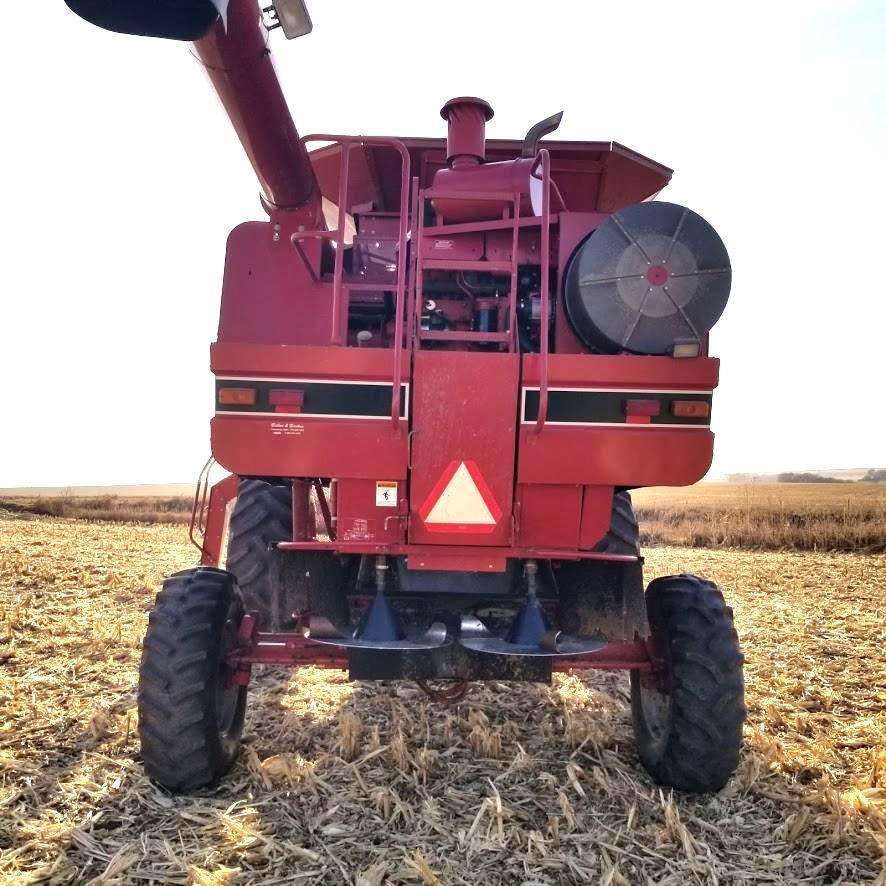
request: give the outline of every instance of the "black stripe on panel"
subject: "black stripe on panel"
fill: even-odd
[[[671,415],[671,404],[674,400],[712,403],[712,394],[684,393],[680,392],[656,393],[641,391],[588,391],[559,389],[548,391],[548,407],[546,421],[569,424],[628,424],[625,410],[626,400],[657,400],[660,404],[659,415],[651,417],[650,424],[657,426],[679,425],[686,426],[709,426],[711,417],[687,417]],[[525,388],[524,422],[535,422],[538,416],[539,390]]]
[[[259,381],[244,379],[216,379],[216,412],[221,413],[275,413],[275,406],[270,403],[270,391],[275,390],[291,390],[304,392],[304,399],[300,414],[357,417],[387,417],[391,415],[393,385],[345,384],[335,382],[267,380]],[[218,393],[221,388],[247,388],[256,390],[256,403],[248,405],[218,403]],[[400,417],[406,417],[407,386],[401,384]]]

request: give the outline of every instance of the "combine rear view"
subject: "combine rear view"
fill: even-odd
[[[290,38],[312,29],[302,2],[285,0],[261,10],[254,0],[66,0],[78,15],[109,30],[192,41],[260,180],[268,221],[238,225],[228,239],[217,342],[210,349],[217,396],[211,428],[212,457],[231,474],[211,488],[201,479],[191,527],[202,565],[168,577],[150,616],[140,675],[139,711],[143,758],[148,774],[171,790],[195,790],[221,777],[238,753],[251,668],[255,663],[347,667],[353,680],[418,680],[436,698],[453,701],[476,679],[550,681],[554,669],[629,669],[638,755],[657,782],[694,792],[720,789],[737,765],[744,716],[742,660],[731,612],[714,584],[689,575],[655,579],[644,591],[638,530],[628,490],[649,485],[689,485],[705,476],[712,459],[711,406],[720,364],[708,354],[708,334],[726,306],[732,277],[728,255],[716,231],[693,210],[652,199],[669,181],[671,170],[613,142],[557,142],[558,114],[532,127],[523,140],[486,140],[493,109],[484,99],[460,96],[442,106],[447,137],[298,136],[267,49],[269,32],[279,25]]]

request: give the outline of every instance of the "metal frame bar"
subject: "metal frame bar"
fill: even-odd
[[[540,351],[539,356],[539,405],[535,429],[535,433],[541,433],[547,416],[548,404],[548,389],[550,313],[549,271],[550,259],[550,156],[548,151],[542,147],[538,153],[529,174],[537,178],[537,168],[541,165],[542,196],[541,255]]]
[[[279,550],[312,551],[330,551],[343,554],[374,554],[427,556],[451,553],[455,555],[474,556],[480,559],[489,558],[531,558],[576,560],[580,559],[624,563],[637,562],[640,558],[634,555],[576,550],[542,549],[510,547],[416,545],[393,542],[364,542],[280,541],[275,545]]]
[[[348,669],[348,653],[344,647],[315,643],[301,633],[284,633],[260,632],[253,614],[246,614],[241,621],[238,632],[238,644],[231,652],[228,659],[232,683],[245,686],[249,681],[252,664],[299,666],[306,665],[339,669]],[[594,669],[607,670],[633,670],[647,672],[656,670],[657,665],[651,641],[643,638],[637,638],[632,641],[609,644],[597,652],[565,658],[553,658],[552,669],[557,672]]]

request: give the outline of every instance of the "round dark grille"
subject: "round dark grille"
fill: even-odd
[[[690,209],[674,204],[654,201],[635,204],[615,212],[580,244],[567,267],[564,289],[565,309],[578,335],[589,348],[610,353],[621,351],[655,355],[670,354],[677,343],[701,341],[720,317],[728,300],[731,284],[731,267],[725,245],[710,224]]]

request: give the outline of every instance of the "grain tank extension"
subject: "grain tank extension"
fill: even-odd
[[[237,757],[253,664],[316,665],[349,669],[352,679],[416,679],[434,697],[454,704],[476,679],[549,681],[555,670],[598,668],[629,670],[638,754],[657,782],[688,790],[717,790],[737,765],[744,714],[742,660],[730,611],[717,587],[690,574],[656,579],[644,590],[638,531],[628,491],[641,486],[693,484],[706,474],[712,459],[711,410],[719,363],[709,355],[709,333],[726,306],[732,277],[728,255],[716,231],[694,210],[653,199],[669,181],[672,170],[614,142],[556,140],[559,113],[531,127],[523,139],[487,139],[494,108],[482,98],[458,97],[443,104],[440,131],[431,137],[298,134],[274,70],[268,40],[278,27],[290,38],[311,32],[311,21],[301,0],[281,0],[263,9],[253,0],[65,0],[79,16],[110,31],[191,41],[259,179],[267,221],[242,223],[228,237],[217,339],[209,355],[216,382],[211,455],[230,475],[210,488],[200,480],[191,530],[201,565],[167,578],[150,618],[142,661],[139,702],[143,760],[150,776],[172,790],[192,790],[219,779]]]

